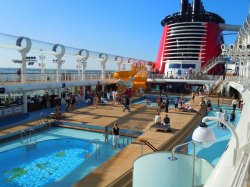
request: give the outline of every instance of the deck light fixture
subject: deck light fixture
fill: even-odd
[[[239,146],[239,139],[237,134],[235,130],[232,126],[228,125],[225,120],[215,117],[214,117],[207,116],[202,119],[202,123],[199,127],[194,130],[192,137],[193,141],[201,143],[206,146],[209,145],[210,145],[214,142],[215,138],[215,136],[211,129],[209,129],[205,122],[209,120],[216,121],[220,122],[221,123],[227,127],[230,131],[235,140],[235,145],[233,161],[233,166],[235,166],[236,162],[237,153]]]

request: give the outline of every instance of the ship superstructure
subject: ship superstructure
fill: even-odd
[[[180,12],[167,16],[161,21],[161,25],[164,27],[157,58],[156,67],[159,73],[164,73],[168,77],[172,76],[176,77],[185,76],[185,74],[200,72],[201,68],[207,65],[220,55],[221,51],[221,46],[224,42],[221,34],[222,30],[219,25],[225,23],[224,19],[217,14],[205,11],[203,4],[200,0],[193,0],[192,4],[187,0],[181,0],[181,7]],[[222,74],[224,71],[224,64],[218,64],[208,71],[208,74]]]

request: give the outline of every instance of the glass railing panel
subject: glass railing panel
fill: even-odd
[[[172,157],[170,152],[160,152],[156,153],[153,153],[140,157],[134,162],[133,179],[133,186],[155,186],[157,183],[157,186],[168,186],[181,187],[185,186],[187,187],[192,186],[193,172],[193,156],[191,155],[176,154],[174,155],[177,159],[173,161],[168,158]],[[213,169],[213,166],[205,160],[198,158],[195,159],[194,182],[194,186],[200,186],[204,184],[211,173]]]

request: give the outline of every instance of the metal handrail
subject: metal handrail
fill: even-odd
[[[223,60],[223,57],[220,55],[216,57],[214,57],[210,60],[209,61],[206,66],[204,66],[201,70],[202,73],[206,73],[217,64]]]
[[[129,139],[132,143],[132,140],[133,136],[137,136],[139,131],[141,131],[141,128],[139,126],[135,125],[131,126],[130,127],[127,133],[126,133],[124,138],[123,139],[123,148],[125,145],[125,138],[127,140],[127,144],[129,144]]]
[[[97,156],[97,152],[100,156],[100,139],[93,139],[91,142],[96,144],[96,158]]]
[[[87,143],[89,144],[87,144],[83,147],[84,149],[88,147],[89,147],[89,145],[93,144],[95,146],[96,150],[96,159],[99,153],[100,156],[100,139],[93,139],[89,142]]]
[[[32,138],[32,134],[34,134],[35,142],[36,144],[36,136],[34,130],[35,129],[30,129],[30,135],[29,133],[30,139],[29,140],[31,144]]]
[[[129,138],[131,138],[131,134],[133,131],[135,127],[135,125],[132,126],[130,126],[129,130],[127,132],[124,136],[123,141],[123,147],[125,147],[125,138],[127,141],[127,145],[128,143]]]
[[[21,142],[23,142],[23,137],[24,139],[23,134],[24,134],[26,138],[27,135],[25,131],[23,130],[22,129],[20,134],[21,136]]]

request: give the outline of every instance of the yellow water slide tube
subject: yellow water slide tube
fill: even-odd
[[[120,79],[124,81],[129,81],[131,78],[132,77],[134,78],[132,83],[133,83],[132,89],[134,90],[138,90],[139,88],[146,89],[147,77],[147,68],[144,66],[140,66],[132,65],[131,67],[131,71],[118,71],[114,73],[114,78],[118,80]],[[125,88],[121,89],[124,90],[124,89]]]
[[[127,81],[131,78],[130,77],[134,76],[133,75],[131,71],[118,71],[114,73],[114,78],[117,79],[121,79],[125,81]]]
[[[135,76],[134,75],[133,86],[133,90],[138,90],[139,88],[146,89],[147,83],[147,68],[144,66],[137,66],[136,69],[137,67],[137,72]]]

